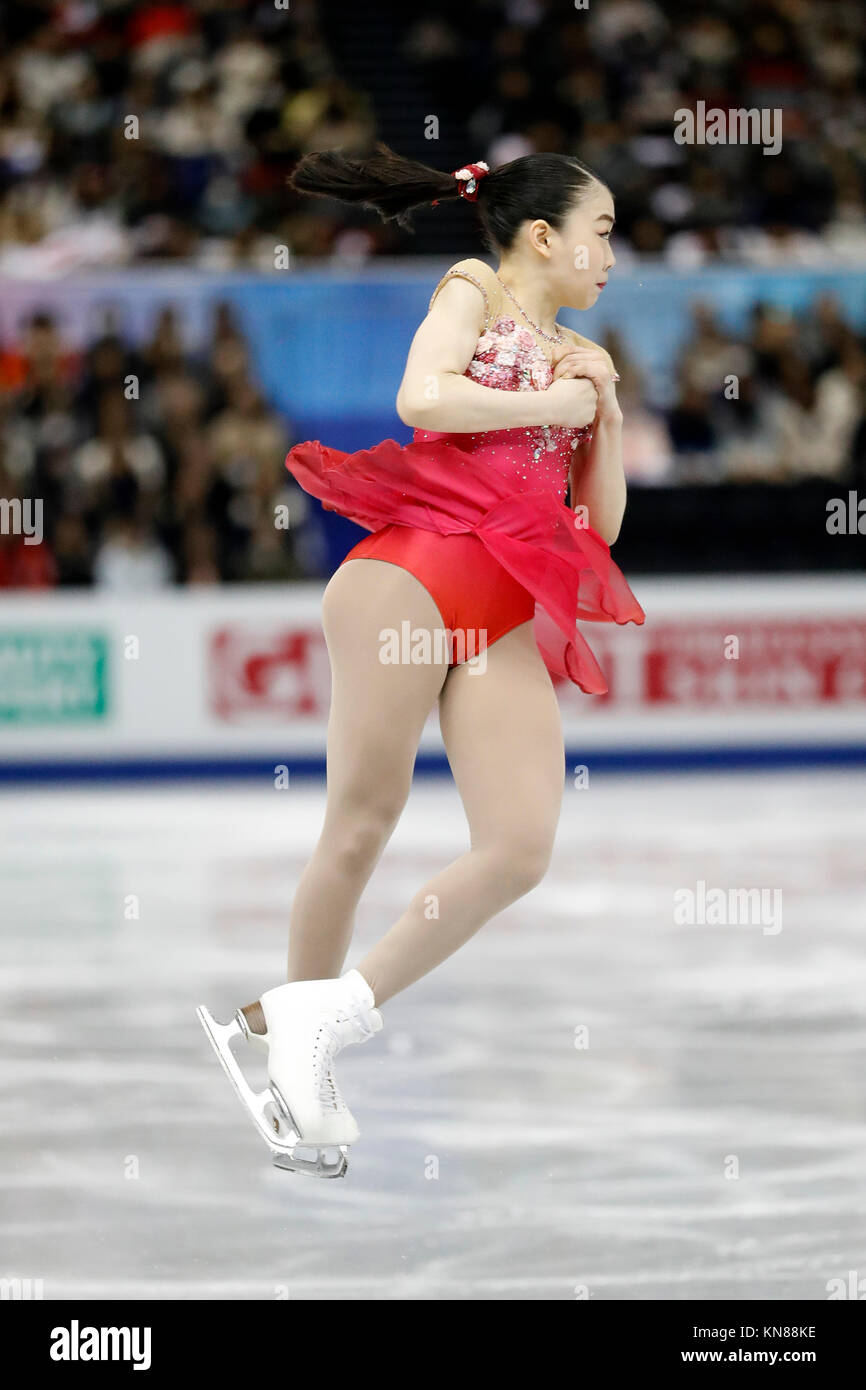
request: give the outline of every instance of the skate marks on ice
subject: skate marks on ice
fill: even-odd
[[[338,1079],[363,1131],[338,1184],[276,1171],[215,1060],[193,1012],[202,998],[223,1018],[282,977],[288,902],[321,823],[323,795],[312,786],[279,795],[240,787],[9,792],[0,797],[0,874],[3,883],[0,1146],[4,1185],[0,1232],[3,1277],[42,1278],[46,1297],[317,1299],[827,1298],[827,1281],[866,1271],[862,1190],[864,1025],[863,880],[866,786],[860,773],[606,780],[581,793],[567,788],[554,860],[547,878],[426,979],[384,1006],[385,1030],[366,1047],[340,1053]],[[402,822],[367,888],[347,966],[356,962],[424,880],[466,846],[457,793],[449,783],[416,784]],[[673,923],[674,893],[705,887],[782,889],[782,927]],[[264,1058],[244,1058],[253,1083],[265,1083]]]

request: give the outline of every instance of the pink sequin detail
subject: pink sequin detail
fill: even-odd
[[[448,439],[487,468],[492,468],[513,482],[515,491],[524,492],[548,487],[563,501],[567,493],[568,471],[574,447],[592,437],[592,425],[579,428],[539,425],[471,433],[454,433],[414,430],[413,441]],[[545,391],[553,382],[553,368],[534,336],[508,315],[502,315],[483,332],[464,375],[491,389]]]

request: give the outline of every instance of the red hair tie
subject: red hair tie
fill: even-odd
[[[460,196],[465,198],[469,201],[476,201],[478,196],[478,184],[483,177],[489,173],[489,167],[484,161],[470,164],[453,172],[453,176],[458,180]],[[439,199],[432,201],[431,206],[437,206]]]

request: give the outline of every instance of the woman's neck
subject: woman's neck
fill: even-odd
[[[551,291],[543,284],[539,275],[526,272],[504,260],[498,268],[496,273],[501,283],[511,292],[517,304],[539,329],[553,337],[557,336],[556,317],[559,305],[555,291]]]

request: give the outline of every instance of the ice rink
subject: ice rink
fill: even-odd
[[[0,797],[0,874],[3,884],[2,1276],[43,1280],[44,1298],[406,1300],[827,1299],[831,1281],[866,1276],[866,1059],[864,915],[866,900],[866,771],[596,778],[582,791],[567,785],[554,861],[544,882],[485,927],[446,963],[384,1006],[384,1031],[338,1058],[338,1079],[362,1131],[343,1180],[325,1181],[277,1170],[217,1063],[194,1012],[204,1002],[220,1020],[283,979],[288,915],[294,886],[319,832],[325,796],[317,783],[266,790],[243,783],[171,788],[5,790]],[[347,967],[357,962],[426,879],[468,846],[457,790],[443,780],[419,782],[362,900]],[[702,883],[726,891],[759,887],[780,910],[771,922],[677,924],[674,895]]]

